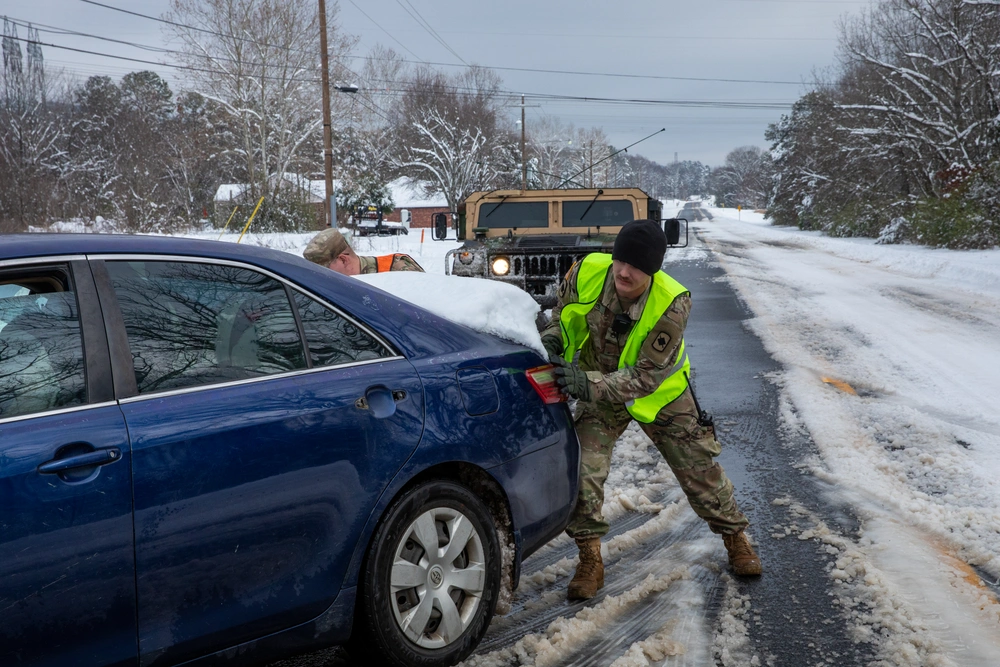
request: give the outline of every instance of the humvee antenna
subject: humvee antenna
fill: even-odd
[[[627,151],[627,149],[640,143],[656,135],[665,131],[665,128],[661,128],[660,130],[649,135],[605,157],[600,160],[589,165],[583,169],[562,181],[555,189],[559,189],[565,184],[590,169],[622,152]]]
[[[587,207],[584,212],[580,217],[581,222],[583,219],[591,209],[593,205],[596,201],[598,197],[604,193],[603,189],[599,189],[597,193],[591,201]]]

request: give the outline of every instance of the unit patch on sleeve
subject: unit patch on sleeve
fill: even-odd
[[[656,337],[652,343],[652,347],[656,352],[661,353],[665,352],[671,340],[670,335],[666,332],[660,332]]]

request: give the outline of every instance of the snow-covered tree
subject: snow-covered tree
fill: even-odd
[[[454,78],[429,70],[418,71],[403,97],[397,122],[398,152],[394,163],[405,174],[427,182],[432,191],[442,193],[453,212],[472,191],[495,188],[503,182],[514,183],[512,171],[516,144],[511,128],[504,123],[500,108],[502,101],[499,91],[500,79],[493,71],[473,67]]]
[[[552,189],[560,186],[565,178],[570,176],[571,155],[573,151],[574,126],[565,123],[557,117],[546,115],[527,125],[526,134],[530,187],[544,189]],[[574,184],[563,184],[563,187],[574,187]]]
[[[718,202],[731,206],[741,205],[745,207],[758,208],[765,206],[771,190],[772,174],[772,164],[770,154],[753,145],[736,148],[728,153],[724,165],[714,170],[710,177],[710,192],[715,195]]]
[[[74,91],[74,104],[73,121],[70,129],[69,160],[65,167],[71,193],[78,206],[78,212],[85,218],[92,220],[98,216],[113,218],[118,212],[115,203],[118,181],[122,179],[117,160],[124,148],[120,143],[121,138],[115,130],[115,119],[121,109],[122,95],[120,88],[109,76],[91,76],[81,87]]]
[[[857,15],[842,20],[838,70],[830,82],[801,98],[790,115],[769,129],[777,175],[769,208],[779,221],[846,235],[861,234],[889,240],[912,240],[938,245],[990,245],[1000,240],[1000,201],[997,164],[1000,157],[1000,17],[996,2],[968,0],[879,0]]]
[[[175,111],[170,117],[163,140],[165,174],[170,213],[185,221],[194,222],[210,211],[219,182],[236,182],[241,171],[239,161],[228,148],[231,144],[232,136],[227,120],[227,115],[218,104],[194,92],[187,92],[176,96]]]
[[[285,174],[321,171],[322,112],[321,108],[319,30],[317,6],[313,0],[171,0],[170,29],[184,52],[183,61],[195,69],[190,73],[192,85],[199,94],[213,101],[228,115],[235,142],[228,149],[241,158],[241,179],[249,184],[248,197],[264,197],[268,204],[261,217],[260,226],[297,224],[295,218],[272,219],[283,201],[294,204]],[[339,5],[330,1],[327,5],[328,50],[331,64],[331,81],[346,81],[351,77],[340,63],[356,41],[341,31],[336,20]],[[343,122],[347,115],[347,95],[333,95],[334,115]]]
[[[852,87],[839,107],[844,111],[844,123],[865,145],[869,160],[902,161],[913,166],[905,175],[912,192],[923,196],[940,196],[946,184],[939,174],[945,170],[972,170],[982,165],[982,161],[996,144],[1000,112],[1000,13],[993,8],[960,0],[884,0],[842,25],[841,56],[845,73],[863,73],[844,78]]]

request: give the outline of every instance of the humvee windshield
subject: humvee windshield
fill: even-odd
[[[496,203],[486,203],[479,207],[479,219],[478,226],[494,228],[512,228],[547,227],[549,223],[548,218],[548,202],[510,202],[504,201]]]
[[[602,201],[598,200],[593,202],[579,201],[563,201],[562,206],[562,227],[570,227],[620,226],[633,219],[634,215],[631,202],[623,200]]]
[[[517,190],[474,192],[464,202],[464,216],[460,213],[460,238],[488,238],[540,234],[551,235],[568,234],[588,236],[599,228],[601,234],[616,234],[622,225],[633,219],[660,219],[660,202],[638,188],[591,188],[593,189]]]

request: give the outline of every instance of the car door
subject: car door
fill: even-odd
[[[138,661],[129,444],[122,413],[113,399],[108,348],[89,266],[84,260],[0,262],[0,608],[0,665],[61,666],[133,665]]]
[[[133,450],[133,462],[140,664],[172,664],[213,652],[310,620],[324,611],[335,599],[362,526],[381,492],[418,443],[422,426],[422,392],[413,367],[364,326],[260,270],[225,262],[106,259],[95,271],[111,312],[119,313],[126,336],[135,394],[121,400]]]

